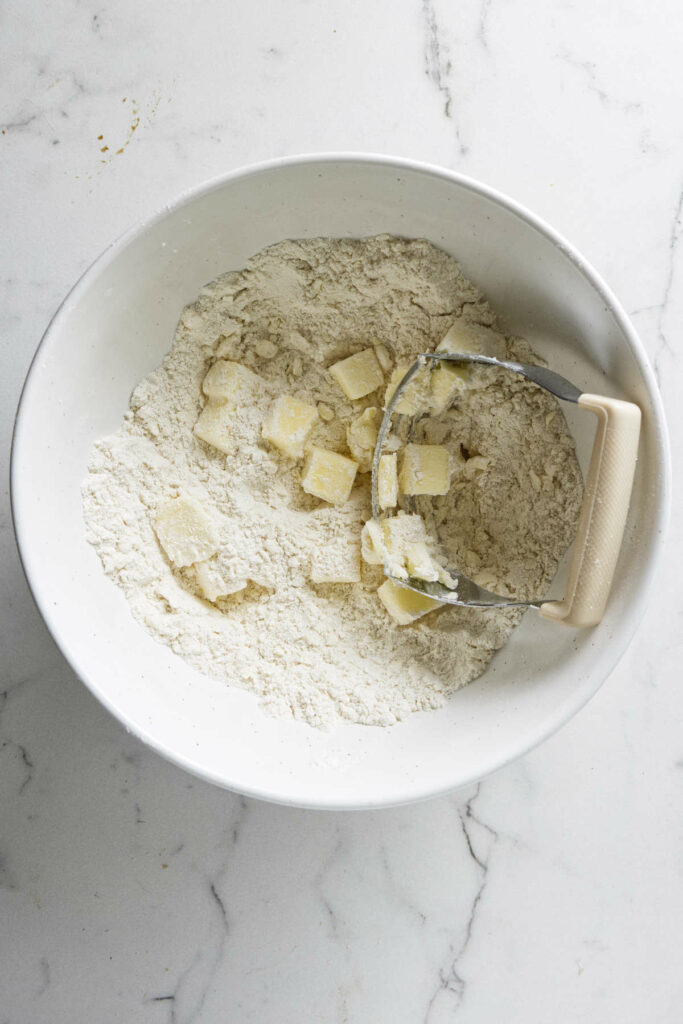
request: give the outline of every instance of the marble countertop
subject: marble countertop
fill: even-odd
[[[69,671],[34,608],[16,557],[5,483],[0,518],[0,1023],[5,1024],[282,1024],[545,1023],[679,1024],[683,1017],[683,795],[681,526],[673,521],[667,558],[649,612],[619,667],[589,705],[551,741],[474,788],[423,804],[384,812],[335,814],[292,810],[249,801],[194,780],[130,738]],[[385,152],[441,163],[483,180],[531,207],[572,240],[605,276],[630,313],[655,364],[670,418],[674,453],[681,451],[680,355],[683,314],[683,80],[680,75],[683,17],[675,0],[652,5],[558,0],[334,0],[325,4],[302,0],[206,0],[198,4],[27,0],[4,7],[0,37],[0,186],[3,202],[0,402],[3,480],[18,393],[41,333],[69,286],[109,241],[146,213],[200,180],[265,157],[309,151],[344,150]]]

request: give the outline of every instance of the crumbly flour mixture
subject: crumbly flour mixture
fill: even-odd
[[[267,712],[299,718],[317,727],[341,720],[386,727],[416,710],[438,707],[450,693],[478,676],[508,637],[522,614],[517,610],[485,611],[444,606],[408,626],[397,625],[376,597],[382,567],[363,564],[361,583],[311,583],[311,558],[341,534],[356,538],[370,513],[370,473],[358,473],[350,499],[342,506],[328,505],[301,490],[301,465],[269,446],[260,435],[264,415],[273,399],[285,393],[317,406],[320,415],[309,441],[347,455],[346,425],[366,407],[383,404],[381,392],[352,403],[326,370],[332,363],[380,341],[395,363],[435,347],[457,319],[497,329],[494,313],[453,259],[426,241],[382,236],[360,240],[319,239],[281,242],[252,257],[244,269],[219,276],[183,311],[172,347],[163,364],[136,388],[119,432],[95,444],[83,494],[87,534],[109,576],[124,590],[136,618],[156,637],[199,670],[255,692]],[[444,497],[418,499],[421,513],[439,536],[451,563],[490,589],[524,598],[543,594],[575,532],[583,485],[572,442],[558,405],[548,394],[509,373],[477,367],[454,408],[420,425],[421,439],[448,447],[453,468],[451,492]],[[192,568],[173,568],[152,527],[159,505],[182,492],[215,509],[227,569],[248,581],[246,588],[210,603],[201,597]],[[238,361],[263,379],[264,408],[250,404],[234,422],[236,450],[228,456],[199,440],[192,431],[204,402],[201,381],[216,358]],[[535,358],[525,341],[497,334],[502,354],[529,361]]]

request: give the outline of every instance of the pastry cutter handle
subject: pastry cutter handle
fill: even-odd
[[[597,414],[597,426],[565,595],[562,600],[544,602],[538,612],[545,618],[574,627],[596,626],[603,615],[611,586],[623,537],[636,465],[641,418],[641,411],[637,405],[617,399],[584,393],[577,400],[578,406]]]

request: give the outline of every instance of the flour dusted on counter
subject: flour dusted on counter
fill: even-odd
[[[134,615],[154,637],[203,672],[257,693],[266,711],[327,727],[340,720],[388,726],[413,711],[438,707],[451,692],[478,676],[520,619],[520,610],[479,611],[442,605],[400,625],[385,610],[396,596],[377,592],[384,579],[381,567],[359,560],[361,528],[371,513],[366,435],[385,400],[384,388],[397,368],[440,343],[453,324],[490,336],[510,358],[534,360],[527,343],[501,335],[489,306],[451,258],[428,242],[382,236],[363,240],[284,241],[251,258],[244,269],[219,276],[182,314],[169,355],[135,390],[119,432],[95,444],[82,495],[87,533],[108,575],[124,590]],[[476,367],[453,407],[422,422],[416,442],[448,450],[452,485],[446,495],[419,495],[414,499],[430,531],[439,536],[449,560],[485,587],[522,598],[542,595],[575,531],[582,488],[572,440],[555,400],[519,377]],[[353,457],[360,464],[348,500],[332,505],[317,498],[315,451]],[[282,395],[312,408],[299,435],[282,441],[282,416],[304,415]],[[224,397],[234,387],[249,388],[250,401],[228,406]],[[220,367],[201,385],[218,359],[239,363],[249,374]],[[310,457],[305,468],[297,461],[299,437]],[[178,528],[188,522],[190,540]]]

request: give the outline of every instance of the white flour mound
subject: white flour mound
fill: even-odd
[[[298,717],[315,726],[329,726],[340,720],[386,727],[415,711],[438,707],[450,693],[480,675],[520,619],[519,610],[481,611],[444,606],[410,626],[397,626],[375,596],[383,577],[377,567],[363,565],[361,584],[312,584],[309,579],[311,553],[342,532],[358,531],[370,512],[370,474],[359,474],[350,501],[343,507],[328,506],[301,491],[300,466],[271,449],[259,436],[265,409],[250,408],[236,424],[237,453],[226,456],[197,439],[192,429],[202,405],[201,381],[216,356],[241,362],[265,379],[267,395],[288,394],[334,411],[331,422],[321,418],[309,440],[346,454],[345,425],[365,407],[382,403],[382,395],[351,404],[326,370],[333,362],[380,340],[397,361],[436,347],[456,318],[495,327],[495,316],[453,259],[426,241],[383,236],[361,240],[319,239],[282,242],[254,256],[243,270],[220,276],[183,312],[169,356],[135,390],[119,432],[95,444],[82,498],[88,539],[96,548],[106,573],[124,590],[136,618],[157,638],[202,672],[255,692],[268,713]],[[425,427],[426,439],[446,445],[458,466],[449,496],[424,502],[421,510],[437,529],[453,564],[491,589],[525,599],[543,594],[574,534],[583,486],[573,444],[557,403],[543,391],[506,372],[476,368],[471,385],[455,407]],[[171,568],[151,526],[158,506],[184,490],[217,509],[222,539],[250,582],[246,590],[211,604],[199,597],[191,570]],[[509,357],[534,361],[527,343],[507,337],[504,341]]]

